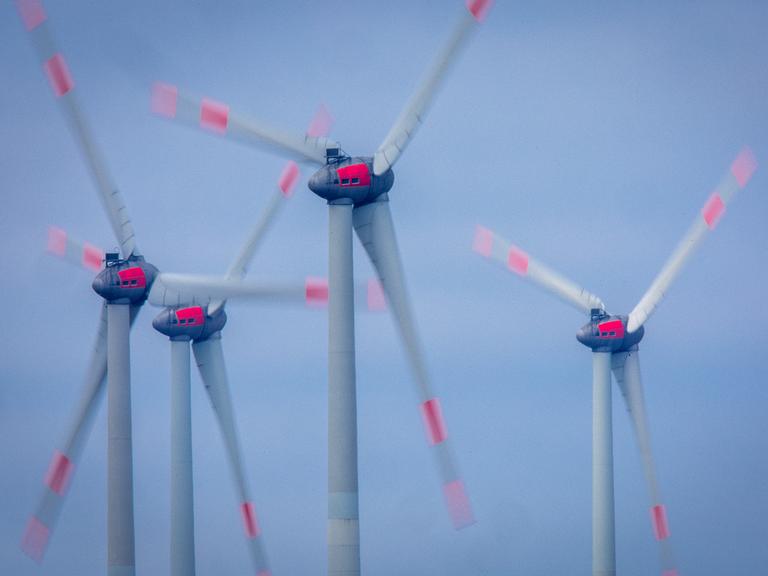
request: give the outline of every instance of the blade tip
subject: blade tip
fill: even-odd
[[[463,482],[459,479],[446,483],[443,488],[446,504],[455,530],[462,530],[476,523],[476,521],[466,489]]]
[[[731,171],[738,183],[740,188],[744,188],[750,180],[758,165],[757,159],[750,147],[746,146],[741,151],[732,164]]]
[[[46,551],[50,533],[50,529],[46,526],[36,517],[32,515],[28,522],[21,543],[21,549],[26,555],[37,563],[41,563]]]
[[[386,299],[382,284],[378,279],[374,278],[368,280],[367,291],[367,306],[369,311],[374,311],[378,312],[386,309]]]
[[[481,22],[485,19],[489,10],[493,3],[493,0],[466,0],[466,7],[475,19],[476,21]]]
[[[169,118],[174,118],[176,115],[178,95],[178,89],[176,86],[160,82],[155,82],[152,88],[151,101],[151,111],[155,114]]]
[[[286,165],[279,179],[279,186],[282,193],[285,197],[289,197],[291,195],[299,176],[299,168],[296,162],[290,160]]]
[[[493,232],[489,229],[478,224],[475,229],[475,234],[472,247],[473,251],[486,258],[491,256],[493,244]]]

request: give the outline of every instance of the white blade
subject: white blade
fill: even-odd
[[[123,198],[113,181],[98,147],[92,136],[90,129],[74,91],[75,85],[66,62],[58,47],[48,26],[46,15],[40,0],[16,0],[16,4],[54,93],[61,105],[61,109],[69,124],[78,146],[84,157],[90,174],[95,184],[104,208],[124,258],[138,253],[135,243],[133,227]]]
[[[394,165],[412,138],[423,121],[436,92],[451,65],[457,58],[470,33],[484,16],[492,0],[469,0],[467,4],[467,10],[461,16],[452,34],[425,75],[418,87],[374,155],[374,174],[381,175]]]
[[[167,307],[177,307],[193,305],[207,305],[213,301],[235,298],[274,302],[304,302],[307,298],[307,287],[303,284],[269,284],[231,280],[224,277],[168,273],[161,273],[156,277],[147,300],[154,306]]]
[[[601,299],[528,255],[528,254],[487,228],[477,226],[473,246],[473,250],[483,256],[499,262],[507,268],[579,309],[589,314],[592,309],[598,309],[605,310],[605,306]]]
[[[658,485],[653,457],[651,449],[651,442],[646,412],[639,362],[639,350],[612,354],[612,371],[624,398],[632,423],[642,460],[651,503],[650,513],[654,534],[660,546],[662,569],[662,574],[677,574],[675,561],[669,538],[670,532],[665,507],[663,503]]]
[[[728,172],[711,195],[692,225],[647,291],[629,315],[627,327],[628,332],[633,332],[643,325],[661,301],[672,283],[708,232],[714,229],[736,192],[747,184],[757,166],[756,160],[750,148],[744,148],[733,162]]]
[[[48,252],[78,266],[97,272],[101,270],[104,260],[104,250],[87,242],[82,241],[73,237],[64,230],[57,227],[51,226],[48,230],[48,237],[47,248]]]
[[[269,126],[260,121],[248,118],[232,111],[227,105],[210,99],[193,97],[181,91],[175,86],[159,83],[153,87],[152,102],[152,112],[172,119],[188,126],[201,127],[232,140],[251,145],[261,146],[265,145],[297,160],[325,164],[327,148],[339,148],[338,143],[316,134],[300,135],[282,131]]]
[[[221,432],[236,485],[240,514],[254,567],[254,574],[269,574],[268,561],[258,520],[245,476],[240,447],[222,348],[220,332],[206,340],[193,342],[192,347],[198,368]]]
[[[413,317],[390,211],[388,199],[380,197],[378,201],[354,209],[353,219],[355,230],[378,274],[403,343],[408,360],[414,375],[418,399],[429,443],[433,447],[447,507],[455,528],[460,529],[475,523],[471,504],[452,452],[439,398],[435,396],[426,367],[423,350]]]

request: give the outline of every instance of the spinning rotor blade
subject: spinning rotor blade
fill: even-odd
[[[169,273],[161,273],[154,280],[148,299],[151,305],[163,307],[176,307],[192,305],[206,305],[210,302],[235,298],[274,302],[301,302],[309,299],[308,285],[290,284],[270,284],[233,280],[218,276],[209,276]]]
[[[531,257],[527,253],[486,228],[478,225],[473,245],[473,250],[483,256],[500,262],[509,269],[560,298],[564,301],[589,314],[592,309],[598,309],[605,310],[605,306],[599,297],[592,294]]]
[[[733,162],[729,171],[712,194],[689,230],[646,292],[630,314],[627,326],[628,332],[633,332],[643,325],[658,305],[686,262],[700,244],[707,233],[715,228],[726,208],[738,190],[746,186],[757,166],[757,162],[751,150],[745,147]]]
[[[670,534],[665,508],[662,501],[657,481],[652,451],[639,364],[639,352],[635,350],[630,352],[614,353],[612,359],[612,370],[618,385],[621,390],[629,413],[631,418],[642,460],[651,503],[650,513],[655,537],[659,541],[662,566],[662,574],[666,576],[677,576],[675,560],[669,538]]]
[[[189,126],[201,127],[232,140],[253,146],[265,145],[277,150],[281,154],[287,154],[297,160],[325,164],[327,148],[339,148],[337,143],[322,136],[318,133],[299,135],[278,130],[256,120],[248,118],[234,112],[225,104],[205,98],[199,99],[180,91],[176,86],[156,82],[153,88],[151,110],[157,114],[174,120]]]
[[[105,387],[107,363],[107,320],[106,305],[102,304],[98,330],[80,400],[73,420],[59,449],[56,449],[45,477],[45,489],[33,515],[28,522],[21,545],[22,549],[29,557],[38,562],[42,561],[52,532],[60,514],[68,488],[97,410]],[[131,306],[130,322],[132,326],[140,307]]]
[[[74,238],[61,228],[50,226],[48,232],[48,239],[47,248],[48,252],[66,260],[73,264],[83,267],[96,272],[100,270],[104,261],[104,250],[93,245]]]
[[[69,124],[78,146],[85,159],[88,169],[97,189],[104,208],[124,258],[138,253],[135,243],[133,227],[123,199],[115,185],[90,130],[74,91],[75,85],[66,62],[57,45],[49,29],[46,14],[40,0],[14,0],[49,81],[54,94],[61,104],[61,109]]]
[[[404,275],[387,197],[383,195],[375,202],[355,208],[353,215],[354,228],[378,274],[405,348],[408,359],[414,374],[420,406],[430,444],[434,447],[446,502],[454,527],[458,530],[475,522],[470,502],[449,444],[447,430],[443,417],[439,399],[434,395],[425,364],[422,345],[418,337],[405,284]]]
[[[381,175],[394,165],[422,123],[436,92],[452,63],[456,60],[470,33],[484,17],[493,0],[467,0],[466,5],[467,11],[463,13],[451,36],[438,55],[407,104],[374,155],[374,174]]]
[[[235,425],[234,414],[221,343],[221,334],[217,333],[207,340],[193,342],[192,347],[201,378],[205,386],[224,441],[238,494],[240,511],[246,537],[249,543],[249,548],[256,575],[269,575],[268,562],[261,531],[245,477],[239,441]]]
[[[266,207],[239,253],[225,275],[227,279],[243,279],[254,254],[277,215],[286,198],[290,197],[300,174],[299,166],[294,161],[289,161],[285,166],[277,185]],[[321,105],[310,123],[306,132],[307,136],[315,137],[326,136],[332,126],[333,120],[328,110]],[[212,302],[209,306],[209,314],[215,314],[226,302],[222,300]]]

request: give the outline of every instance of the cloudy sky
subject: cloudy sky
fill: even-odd
[[[410,375],[390,317],[360,313],[357,325],[362,560],[365,574],[587,574],[591,555],[591,360],[573,335],[585,320],[579,313],[471,253],[475,225],[489,226],[600,296],[618,314],[631,310],[743,145],[749,144],[763,165],[768,157],[767,3],[760,1],[551,2],[498,2],[454,68],[421,130],[397,166],[391,204],[422,338],[478,521],[462,533],[451,530],[424,437]],[[326,2],[112,2],[48,0],[46,6],[94,132],[130,208],[141,250],[161,271],[223,272],[270,194],[285,160],[159,120],[149,113],[150,85],[162,79],[229,103],[232,108],[300,132],[322,101],[336,117],[333,135],[352,154],[372,154],[462,9],[462,0]],[[45,561],[38,567],[18,550],[22,530],[39,497],[48,461],[75,410],[101,303],[90,287],[93,274],[45,254],[47,227],[53,224],[107,249],[115,243],[86,171],[11,2],[0,10],[0,111],[0,270],[3,276],[5,338],[0,349],[0,572],[17,575],[100,574],[106,563],[106,423],[103,411],[96,420]],[[742,191],[647,325],[641,361],[657,463],[681,575],[755,574],[768,566],[768,423],[767,310],[768,178],[763,167]],[[323,310],[232,304],[224,343],[248,471],[275,575],[325,573],[327,324]],[[156,311],[146,307],[132,334],[133,409],[137,573],[167,572],[169,539],[169,345],[150,325]],[[250,569],[231,480],[208,401],[195,373],[193,395],[198,574],[242,574]],[[619,393],[614,394],[617,568],[626,576],[659,572],[641,464]],[[327,273],[327,209],[301,184],[254,261],[252,277],[297,280]],[[372,275],[364,253],[356,249],[358,279]]]

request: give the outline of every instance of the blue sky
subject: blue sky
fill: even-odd
[[[762,164],[768,155],[767,5],[762,2],[539,2],[532,6],[499,0],[455,67],[418,135],[397,166],[391,203],[416,313],[432,373],[479,522],[458,534],[450,528],[422,431],[409,371],[389,317],[362,313],[357,320],[362,555],[366,574],[553,574],[590,571],[591,451],[591,361],[573,336],[585,319],[577,312],[475,256],[470,249],[476,223],[492,228],[602,297],[611,311],[626,313],[634,306],[741,147],[748,143]],[[150,84],[161,79],[229,103],[235,109],[301,132],[320,101],[336,116],[333,134],[351,154],[373,153],[461,9],[461,2],[166,2],[101,3],[83,0],[45,4],[97,138],[129,206],[142,252],[163,271],[223,272],[270,194],[284,160],[161,121],[149,113]],[[106,561],[105,414],[99,414],[44,565],[37,567],[18,551],[19,536],[35,504],[48,460],[75,407],[95,328],[100,299],[90,290],[91,274],[43,254],[50,224],[109,249],[114,243],[93,188],[12,5],[6,3],[0,16],[2,131],[0,135],[0,266],[4,279],[6,339],[0,347],[0,457],[6,464],[0,479],[0,568],[10,574],[87,574],[103,571]],[[681,574],[755,574],[766,567],[768,369],[761,358],[768,346],[768,312],[765,307],[768,183],[763,166],[736,200],[648,323],[640,353],[656,458]],[[323,311],[233,304],[224,343],[249,475],[275,574],[325,573],[326,318]],[[150,326],[154,311],[147,308],[132,334],[137,571],[161,574],[168,566],[169,346]],[[223,447],[197,375],[193,391],[198,573],[239,574],[249,567]],[[251,277],[296,280],[326,274],[327,208],[301,184],[253,263]],[[641,465],[619,395],[613,394],[618,569],[627,576],[658,572]],[[363,250],[356,246],[357,277],[372,275]]]

